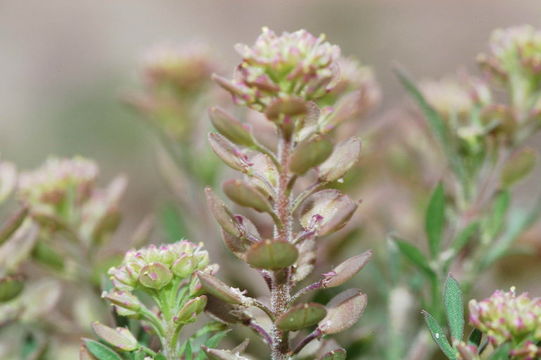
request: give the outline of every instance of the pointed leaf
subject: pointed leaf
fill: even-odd
[[[119,354],[117,354],[114,350],[103,344],[93,340],[89,339],[83,339],[85,345],[88,351],[98,360],[122,360]]]
[[[402,240],[397,239],[393,238],[394,242],[397,246],[401,254],[428,277],[432,278],[436,276],[433,270],[429,264],[425,256],[418,248],[411,244]]]
[[[456,351],[452,347],[447,339],[443,330],[436,320],[434,319],[432,315],[425,311],[423,311],[424,318],[427,325],[431,333],[433,339],[447,357],[448,359],[453,360],[457,359]]]
[[[462,291],[459,284],[450,274],[446,281],[444,291],[444,302],[448,323],[450,330],[451,336],[453,340],[461,341],[463,336],[464,328],[464,308]]]
[[[434,258],[439,254],[445,222],[445,192],[442,184],[440,183],[433,192],[428,205],[425,217],[425,228],[429,244],[430,253]]]

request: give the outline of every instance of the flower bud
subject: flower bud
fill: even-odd
[[[370,259],[372,255],[372,251],[369,250],[359,255],[350,258],[346,260],[339,265],[335,267],[332,271],[324,275],[323,283],[323,287],[330,288],[339,286],[343,284],[352,278],[367,264]]]
[[[252,185],[245,181],[235,179],[224,182],[223,187],[224,193],[234,202],[242,206],[248,207],[260,212],[272,213],[272,209],[271,205],[265,197]]]
[[[98,337],[111,345],[121,350],[126,351],[135,351],[138,347],[138,342],[128,329],[124,328],[118,327],[114,329],[98,322],[94,322],[91,326]]]
[[[330,182],[335,181],[343,177],[355,164],[359,160],[361,148],[361,143],[359,139],[355,137],[353,137],[338,144],[330,156],[319,168],[319,178],[323,181]]]
[[[185,278],[191,275],[196,269],[196,264],[193,257],[184,253],[182,256],[175,261],[171,269],[173,273],[177,276],[181,278]]]
[[[164,265],[160,263],[150,263],[142,268],[138,279],[139,283],[146,287],[155,289],[159,290],[169,284],[173,276],[170,270]]]
[[[363,313],[367,303],[367,296],[356,289],[349,289],[335,296],[327,305],[327,316],[320,322],[319,327],[324,334],[334,334],[340,332],[349,328],[356,323]]]
[[[190,323],[195,321],[197,315],[201,313],[205,308],[207,301],[207,296],[200,296],[193,299],[188,300],[180,310],[174,319],[175,323],[180,323],[185,324]]]
[[[248,147],[254,146],[255,142],[248,127],[237,119],[220,108],[218,107],[213,107],[209,109],[209,114],[213,125],[218,132],[232,142],[238,145]]]

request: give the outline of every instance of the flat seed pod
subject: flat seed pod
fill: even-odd
[[[317,229],[317,234],[321,236],[334,232],[342,228],[349,220],[359,205],[354,202],[346,195],[334,189],[327,189],[318,192],[309,197],[306,201],[301,210],[300,224],[306,229],[309,229],[312,225],[314,217],[321,217],[321,221],[318,222]]]
[[[275,241],[267,240],[255,244],[246,252],[246,262],[256,268],[262,269],[275,270],[285,268],[294,264],[297,259],[299,254],[297,248],[292,244],[286,241]]]
[[[338,144],[330,156],[319,168],[319,178],[324,181],[329,182],[335,181],[343,177],[353,166],[359,159],[361,150],[361,143],[360,139],[353,137]]]
[[[316,303],[306,303],[302,304],[299,304],[293,307],[288,311],[276,319],[276,323],[279,329],[287,331],[295,331],[315,325],[326,316],[327,312],[323,305]]]
[[[237,305],[244,304],[247,298],[242,294],[240,290],[231,287],[226,284],[214,276],[206,273],[201,272],[197,272],[198,277],[204,290],[210,294],[230,304]]]
[[[218,107],[213,107],[209,109],[209,115],[212,123],[216,130],[222,135],[232,142],[238,145],[249,147],[254,145],[254,140],[247,126],[224,110]]]
[[[271,213],[272,211],[272,206],[262,194],[252,185],[245,181],[235,179],[224,182],[223,187],[224,192],[231,200],[240,205],[251,208],[257,211]]]
[[[327,139],[320,136],[316,136],[307,141],[300,143],[295,149],[291,156],[289,168],[294,174],[302,175],[312,168],[317,166],[324,162],[331,154],[333,149],[333,144]]]
[[[8,275],[0,279],[0,303],[9,301],[13,299],[19,295],[22,291],[24,287],[24,279],[22,275]]]
[[[201,346],[206,355],[212,360],[248,360],[248,358],[242,356],[229,350],[216,349],[212,349],[205,346]]]
[[[132,351],[138,349],[138,343],[134,336],[127,328],[123,328],[119,327],[115,329],[105,325],[99,322],[95,322],[91,325],[94,331],[98,337],[111,345],[121,350],[126,351]]]
[[[274,121],[280,120],[283,116],[291,117],[303,115],[307,113],[308,109],[305,101],[301,99],[295,98],[291,98],[285,99],[281,98],[274,101],[268,106],[265,114],[269,120]]]
[[[333,334],[338,333],[349,328],[355,324],[363,313],[367,303],[367,296],[356,289],[349,289],[339,294],[332,299],[326,307],[327,309],[327,316],[320,322],[319,327],[324,334]]]
[[[248,161],[247,157],[238,147],[223,136],[219,134],[215,133],[210,133],[208,137],[209,143],[212,149],[217,156],[227,165],[233,169],[241,172],[246,173],[250,167]]]
[[[335,349],[323,355],[319,360],[346,360],[346,356],[347,356],[346,350],[339,348],[340,349]]]
[[[370,259],[372,255],[372,251],[369,250],[359,255],[350,258],[346,260],[337,266],[330,272],[324,275],[323,284],[324,287],[328,288],[340,286],[352,278],[367,264]]]
[[[231,212],[223,202],[220,198],[218,198],[210,188],[206,188],[205,191],[208,205],[214,217],[223,230],[233,236],[237,237],[241,237],[241,232]]]

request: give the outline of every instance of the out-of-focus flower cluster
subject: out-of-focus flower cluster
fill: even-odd
[[[470,315],[470,323],[475,327],[487,335],[489,340],[493,345],[498,346],[509,341],[514,347],[513,352],[518,355],[531,353],[533,349],[535,355],[540,350],[534,344],[541,340],[541,298],[530,298],[526,292],[517,296],[514,289],[509,290],[511,291],[506,292],[498,290],[488,298],[480,302],[472,300],[469,305]],[[524,359],[532,359],[535,357],[524,357]]]
[[[209,49],[201,45],[184,46],[178,46],[170,44],[162,44],[149,50],[143,62],[142,77],[146,85],[143,93],[128,100],[140,112],[155,124],[167,135],[176,140],[188,141],[197,123],[197,119],[200,115],[201,111],[199,104],[206,95],[210,82],[211,74],[218,69],[212,59]]]
[[[241,44],[237,45],[237,50],[242,57],[242,62],[237,68],[233,80],[229,81],[217,77],[218,83],[232,93],[237,102],[259,111],[264,112],[271,103],[280,98],[298,97],[303,100],[315,100],[325,95],[335,84],[339,80],[338,61],[340,54],[340,49],[336,46],[326,42],[323,35],[316,37],[305,30],[301,30],[291,33],[285,32],[279,36],[269,29],[265,28],[252,47]]]

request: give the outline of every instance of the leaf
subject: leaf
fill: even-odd
[[[503,187],[508,188],[520,181],[530,174],[535,167],[536,161],[536,153],[534,149],[529,148],[525,148],[520,151],[516,153],[508,159],[503,168],[501,174],[501,182]]]
[[[107,346],[99,342],[89,339],[83,339],[85,345],[89,352],[99,360],[122,360],[119,354],[118,354],[113,350]]]
[[[464,329],[464,308],[462,291],[459,284],[450,274],[447,278],[444,289],[444,302],[447,319],[451,334],[452,339],[457,340],[462,340]]]
[[[437,257],[440,251],[441,244],[445,222],[445,192],[442,184],[440,183],[433,192],[429,201],[425,217],[425,229],[428,240],[430,252],[433,257]]]
[[[424,314],[425,321],[431,333],[433,339],[447,357],[448,359],[453,360],[457,359],[456,351],[452,348],[445,335],[441,327],[431,314],[425,311],[422,311],[423,316]]]
[[[490,356],[487,360],[508,360],[509,358],[509,353],[511,349],[511,348],[510,344],[506,343],[497,348]]]
[[[213,348],[217,347],[230,330],[224,330],[214,335],[206,341],[204,345],[208,348]],[[204,360],[208,358],[204,351],[199,351],[196,360]]]
[[[326,316],[327,312],[323,305],[316,303],[305,303],[296,305],[276,319],[276,324],[279,329],[287,331],[297,331],[301,329],[309,327],[316,324]]]
[[[346,356],[347,356],[346,350],[339,348],[340,349],[335,349],[323,355],[319,360],[346,360]]]
[[[499,234],[504,226],[504,220],[510,205],[511,197],[509,191],[505,190],[498,193],[495,198],[490,212],[485,224],[487,235],[490,238],[492,238]]]
[[[399,250],[401,254],[411,262],[415,266],[429,278],[434,278],[436,275],[430,266],[424,254],[417,248],[411,244],[402,240],[394,238],[393,239]]]
[[[455,253],[458,254],[464,247],[475,233],[479,231],[479,226],[480,226],[479,222],[473,222],[469,224],[459,232],[451,246]]]
[[[189,340],[187,341],[186,342],[186,346],[183,352],[184,358],[182,359],[187,360],[192,360],[193,354],[191,345],[191,341]]]

